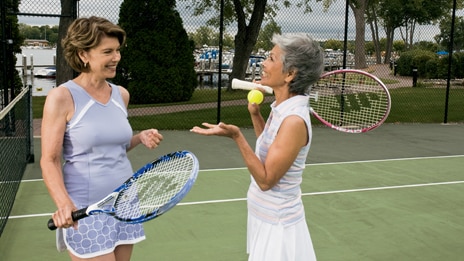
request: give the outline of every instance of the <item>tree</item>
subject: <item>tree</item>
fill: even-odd
[[[214,41],[217,39],[217,32],[214,31],[212,27],[206,26],[200,26],[196,31],[195,33],[190,33],[189,35],[191,39],[195,42],[195,46],[196,48],[200,48],[204,46],[204,45],[211,46],[218,46],[219,43]]]
[[[188,36],[183,26],[180,15],[175,9],[175,0],[125,0],[121,5],[120,10],[119,25],[127,32],[127,42],[121,51],[122,59],[120,63],[120,70],[116,79],[117,83],[127,87],[131,94],[131,103],[146,104],[172,102],[186,101],[190,99],[197,85],[196,73],[194,69],[193,42],[189,41]]]
[[[343,48],[343,42],[339,40],[332,39],[328,39],[323,45],[324,48],[327,49],[338,50],[342,50]]]
[[[245,13],[244,8],[239,0],[234,0],[235,12],[237,16],[238,31],[235,37],[235,54],[233,60],[234,65],[230,77],[230,79],[236,78],[243,79],[245,75],[248,63],[249,57],[257,41],[262,22],[264,18],[265,9],[267,2],[266,0],[255,0],[253,9],[248,26],[246,23],[247,14]]]
[[[436,35],[434,38],[436,42],[440,44],[442,50],[447,50],[449,49],[451,38],[450,40],[451,32],[451,25],[452,21],[451,16],[448,15],[442,19],[439,26],[440,30],[440,34]],[[455,17],[454,36],[453,46],[453,50],[457,52],[463,50],[464,46],[464,17]]]
[[[373,50],[369,50],[368,53],[374,53],[376,58],[376,63],[379,64],[381,63],[381,53],[379,30],[377,15],[378,10],[376,9],[378,5],[378,0],[373,0],[375,1],[370,1],[368,7],[366,11],[366,21],[370,26],[373,41],[372,39],[371,45],[372,43]],[[366,47],[366,52],[367,50],[367,45]]]
[[[20,46],[24,39],[19,33],[17,16],[12,13],[18,13],[19,0],[3,1],[2,6],[2,30],[0,30],[0,37],[2,40],[2,50],[0,54],[1,73],[0,78],[1,85],[0,89],[4,91],[0,101],[1,101],[0,106],[6,105],[8,103],[13,99],[17,92],[22,86],[21,80],[16,69],[16,53],[21,53]]]
[[[384,0],[380,0],[376,6],[377,14],[374,19],[383,21],[383,26],[387,37],[386,42],[385,58],[384,63],[388,62],[391,58],[394,46],[393,47],[394,35],[395,29],[398,28],[404,24],[403,7],[402,0],[396,1],[398,0],[389,0],[391,1]]]
[[[255,51],[259,50],[260,49],[268,51],[272,49],[273,45],[271,41],[272,37],[275,33],[280,34],[281,34],[281,27],[277,25],[277,23],[273,20],[272,20],[264,26],[263,30],[261,30],[258,36],[257,43],[255,46]]]
[[[235,54],[233,60],[234,65],[229,79],[237,78],[244,79],[250,54],[252,53],[253,49],[257,42],[262,23],[267,18],[275,17],[275,11],[279,9],[279,2],[285,7],[289,7],[292,3],[286,0],[282,1],[274,0],[268,5],[267,0],[257,0],[253,1],[243,0],[224,0],[224,25],[228,25],[232,22],[237,23],[237,31],[234,42],[235,48]],[[185,8],[193,8],[195,15],[199,15],[212,10],[219,10],[222,1],[212,1],[180,0],[191,2],[191,6]],[[296,4],[297,7],[303,7],[304,13],[312,11],[309,5],[310,0],[299,0]],[[219,26],[219,16],[209,20],[207,24]]]
[[[352,10],[354,14],[356,31],[355,42],[355,68],[359,69],[366,68],[367,66],[365,52],[365,16],[367,5],[369,0],[358,0],[356,1],[349,1],[349,5]]]
[[[63,51],[61,44],[61,40],[67,33],[68,28],[76,17],[76,0],[61,0],[61,13],[62,17],[60,17],[58,29],[58,42],[56,52],[56,85],[58,86],[63,83],[71,79],[75,76],[73,69],[69,66],[64,58]]]
[[[435,43],[428,41],[420,41],[415,43],[414,44],[413,49],[422,50],[430,51],[431,52],[436,53],[438,50],[439,52],[439,45],[436,43]]]
[[[355,38],[355,68],[359,69],[366,68],[367,66],[365,54],[365,16],[367,7],[369,0],[353,0],[349,2],[349,6],[353,13],[354,14],[356,31],[355,29]],[[322,0],[324,8],[326,11],[335,0]]]
[[[404,23],[405,27],[404,34],[402,29],[400,32],[409,48],[413,47],[413,38],[416,24],[424,25],[431,24],[446,14],[451,10],[452,6],[452,1],[446,0],[420,0],[419,3],[414,4],[409,1],[403,0],[403,7],[405,8],[404,15],[405,13],[404,19],[405,17]]]
[[[397,41],[393,41],[393,51],[399,54],[402,52],[406,50],[406,46],[404,41],[402,40],[395,40]]]
[[[58,26],[53,26],[51,27],[47,25],[38,27],[39,26],[32,26],[21,23],[18,26],[20,34],[26,39],[44,39],[48,40],[50,45],[53,46],[57,46],[58,42]]]
[[[206,45],[209,46],[219,46],[219,35],[218,31],[215,31],[212,27],[206,26],[201,26],[194,32],[192,32],[188,33],[189,39],[193,41],[194,43],[195,48],[201,48]],[[224,34],[223,37],[223,45],[226,49],[228,47],[232,49],[234,45],[233,41],[233,37],[229,34]]]
[[[406,45],[406,49],[411,49],[414,44],[414,36],[416,25],[421,25],[434,24],[442,17],[449,13],[452,8],[452,1],[446,0],[418,0],[414,1],[406,0],[379,0],[378,17],[383,20],[386,29],[388,42],[387,47],[392,46],[393,40],[393,31],[399,27],[401,36]],[[459,7],[463,5],[463,0],[458,0]],[[387,54],[391,51],[387,48]]]
[[[223,37],[223,46],[225,47],[234,48],[234,37],[232,35],[228,34],[224,34]]]

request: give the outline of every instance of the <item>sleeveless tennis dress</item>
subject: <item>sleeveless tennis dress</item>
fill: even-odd
[[[112,89],[111,97],[107,104],[103,104],[95,100],[81,87],[73,81],[69,81],[62,85],[69,90],[74,102],[75,112],[72,118],[68,123],[64,137],[63,150],[63,173],[65,185],[69,194],[76,206],[80,209],[98,201],[113,191],[134,173],[126,153],[133,133],[127,118],[127,111],[117,85],[109,84]],[[78,221],[78,229],[70,228],[57,230],[57,248],[61,251],[67,249],[73,254],[81,258],[90,258],[110,253],[119,245],[136,243],[145,239],[144,231],[142,224],[129,224],[121,222],[110,216],[104,214],[87,217]]]
[[[301,149],[295,161],[286,173],[273,188],[267,191],[261,191],[252,176],[247,196],[248,214],[247,237],[247,249],[250,261],[312,261],[316,259],[310,235],[305,218],[304,207],[302,203],[300,186],[306,159],[310,146],[312,134],[308,103],[309,96],[297,95],[276,106],[274,102],[271,106],[271,112],[262,134],[257,138],[255,153],[264,164],[269,148],[272,144],[284,119],[289,116],[296,115],[305,120],[309,137],[309,143]]]

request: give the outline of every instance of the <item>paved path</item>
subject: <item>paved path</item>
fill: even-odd
[[[217,102],[210,102],[212,103],[192,104],[177,105],[171,106],[166,106],[146,107],[129,109],[128,112],[129,116],[153,115],[170,113],[186,111],[203,109],[212,108],[217,108],[218,105]],[[222,101],[221,104],[222,107],[242,105],[247,105],[247,100],[245,99],[243,100]],[[41,136],[41,125],[42,119],[34,119],[33,124],[34,136],[36,137]],[[264,101],[269,102],[275,99],[271,96],[266,96]]]
[[[405,87],[409,86],[412,87],[413,81],[412,82],[412,77],[406,76],[404,76],[394,75],[392,69],[391,71],[388,64],[376,64],[369,66],[369,67],[366,71],[382,79],[390,79],[398,81],[398,83],[388,84],[386,84],[388,89],[392,88]]]

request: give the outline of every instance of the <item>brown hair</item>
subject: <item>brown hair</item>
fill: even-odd
[[[127,35],[123,29],[104,18],[92,16],[88,18],[77,18],[69,27],[66,35],[62,40],[63,54],[68,64],[77,72],[88,72],[89,70],[82,61],[79,56],[79,52],[83,50],[87,51],[99,45],[103,36],[114,37],[118,39],[120,45],[123,46]]]

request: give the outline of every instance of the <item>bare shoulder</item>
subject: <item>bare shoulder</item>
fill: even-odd
[[[44,119],[53,119],[57,120],[61,118],[69,120],[74,111],[74,102],[71,93],[66,87],[60,86],[51,90],[50,90],[47,96],[44,107],[43,114]]]
[[[295,140],[299,140],[299,142],[303,145],[307,143],[308,138],[308,134],[306,122],[305,123],[304,119],[299,116],[295,115],[291,115],[287,117],[286,117],[282,123],[280,128],[279,131],[282,135],[290,138]]]
[[[122,86],[118,86],[120,92],[125,104],[126,104],[126,108],[127,107],[129,103],[130,95],[128,90]]]
[[[118,86],[119,89],[122,95],[129,95],[129,93],[127,89],[126,88],[122,86]]]
[[[304,120],[300,116],[294,115],[290,115],[284,119],[282,126],[286,126],[291,129],[296,128],[306,128],[306,124]]]
[[[72,97],[70,92],[67,88],[63,86],[58,86],[60,87],[54,88],[48,92],[46,100],[49,101],[56,103],[64,104],[65,103],[72,102]]]

